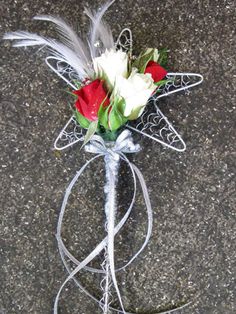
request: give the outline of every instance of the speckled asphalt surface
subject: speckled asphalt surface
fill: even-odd
[[[235,101],[235,83],[233,73],[235,62],[235,40],[234,36],[235,14],[235,1],[199,0],[188,1],[182,0],[151,1],[117,0],[106,16],[116,36],[125,25],[133,30],[136,51],[145,46],[154,47],[166,47],[170,48],[169,70],[199,72],[204,75],[205,81],[189,95],[180,95],[161,101],[160,107],[181,133],[187,145],[187,149],[183,154],[168,150],[146,139],[140,139],[143,150],[131,158],[142,171],[148,186],[154,211],[154,230],[149,246],[138,260],[125,272],[118,277],[126,309],[140,313],[152,313],[171,308],[193,299],[193,304],[178,313],[199,314],[235,314],[235,213],[234,209],[235,133],[234,123]],[[42,60],[42,54],[37,54],[36,50],[11,48],[9,43],[3,42],[1,46],[1,96],[0,100],[1,146],[1,297],[0,314],[28,313],[43,314],[52,313],[53,300],[62,281],[66,275],[59,257],[55,236],[59,207],[67,184],[74,174],[90,156],[76,147],[59,154],[52,150],[54,139],[70,115],[67,103],[69,99],[64,91],[65,85],[47,69]],[[87,170],[72,197],[65,221],[64,236],[69,247],[79,259],[85,257],[103,235],[103,165],[102,160]],[[1,35],[6,31],[21,29],[35,31],[45,34],[51,32],[45,23],[31,22],[31,17],[39,13],[60,15],[75,25],[88,26],[87,20],[83,16],[83,7],[88,4],[96,8],[100,1],[84,1],[2,0],[0,8]],[[116,255],[118,264],[139,246],[144,237],[146,219],[143,200],[139,193],[133,214],[117,241]],[[99,309],[70,283],[67,287],[60,303],[60,313],[99,313]],[[119,206],[121,213],[131,196],[130,180],[123,165],[119,189]],[[99,298],[98,278],[82,275],[82,282]]]

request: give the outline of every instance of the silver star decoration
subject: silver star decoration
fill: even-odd
[[[186,150],[186,145],[180,134],[176,130],[159,108],[158,103],[161,98],[166,97],[172,94],[184,91],[189,93],[189,89],[202,83],[203,79],[202,75],[195,73],[173,73],[169,72],[166,76],[168,80],[166,84],[159,88],[158,93],[150,98],[146,109],[140,118],[134,124],[130,122],[126,127],[147,137],[167,147],[180,152]],[[79,142],[84,140],[85,130],[78,125],[74,116],[72,116],[68,121],[59,134],[54,143],[54,148],[57,150],[63,150]],[[77,89],[73,82],[79,79],[75,71],[67,64],[60,61],[55,57],[50,56],[45,59],[48,66],[61,78],[70,86],[75,90]],[[120,34],[116,43],[116,47],[126,52],[132,51],[132,45],[133,43],[131,29],[125,28]]]

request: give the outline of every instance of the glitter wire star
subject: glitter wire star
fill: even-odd
[[[145,111],[135,124],[128,124],[126,127],[163,145],[164,146],[180,152],[186,150],[186,145],[181,136],[176,130],[159,108],[158,104],[160,99],[175,93],[184,92],[182,91],[189,92],[189,89],[202,83],[203,79],[202,75],[195,73],[175,73],[169,72],[166,77],[167,79],[167,83],[158,89],[158,93],[149,99],[149,103],[146,107]],[[84,140],[85,130],[78,125],[74,116],[72,116],[60,132],[54,143],[54,148],[57,150],[62,150]],[[46,60],[47,65],[61,78],[70,86],[74,89],[77,89],[73,82],[78,79],[75,71],[69,66],[59,61],[55,57],[49,56]],[[128,52],[132,51],[132,45],[133,43],[131,30],[126,28],[120,33],[115,46],[128,53]]]

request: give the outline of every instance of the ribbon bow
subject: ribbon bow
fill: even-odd
[[[101,136],[95,135],[94,135],[90,141],[90,143],[85,146],[85,151],[96,154],[100,154],[106,156],[110,155],[111,156],[116,160],[118,160],[120,156],[121,153],[135,153],[141,150],[141,148],[139,144],[134,145],[133,140],[130,130],[124,130],[118,137],[115,142],[105,142],[103,138]]]
[[[86,290],[74,276],[82,269],[87,270],[91,272],[104,274],[108,271],[110,275],[118,297],[123,313],[128,314],[133,314],[125,311],[118,286],[115,273],[124,269],[134,261],[146,246],[151,235],[153,221],[151,205],[146,185],[142,174],[136,166],[128,160],[125,153],[137,153],[140,149],[140,145],[134,145],[130,130],[124,130],[118,137],[115,142],[105,142],[101,136],[94,135],[90,141],[90,143],[85,146],[85,150],[96,155],[87,162],[76,174],[66,190],[59,216],[57,228],[57,238],[60,255],[63,262],[69,274],[65,281],[61,286],[56,297],[54,305],[54,314],[58,314],[58,304],[61,293],[67,282],[73,279],[78,286],[91,298],[100,304],[100,306],[107,307],[107,312],[111,309],[117,312],[122,312],[113,308],[107,303],[98,300]],[[61,234],[63,219],[68,199],[74,185],[80,176],[90,163],[102,155],[104,157],[106,172],[106,184],[104,188],[106,196],[105,211],[107,220],[106,225],[107,231],[107,235],[82,262],[78,261],[65,246]],[[142,246],[126,264],[120,268],[115,269],[114,260],[114,237],[126,222],[134,205],[136,193],[136,177],[139,180],[142,190],[147,210],[148,220],[148,226],[145,240]],[[127,211],[117,225],[115,225],[115,220],[116,208],[115,204],[116,194],[116,184],[118,176],[118,169],[120,159],[124,160],[128,165],[131,171],[133,178],[133,183],[134,187],[132,200]],[[107,249],[107,257],[108,267],[106,271],[102,269],[97,269],[87,266],[103,249]],[[76,265],[75,269],[71,270],[67,258]]]

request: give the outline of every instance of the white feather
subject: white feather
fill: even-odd
[[[53,16],[40,15],[33,18],[37,20],[49,21],[55,24],[61,37],[62,43],[52,39],[37,35],[37,34],[21,31],[6,33],[3,38],[4,39],[16,40],[13,46],[17,47],[26,46],[32,46],[36,45],[41,46],[47,46],[52,54],[54,56],[70,65],[78,74],[82,80],[86,78],[94,76],[94,70],[92,67],[92,62],[91,57],[95,58],[98,53],[102,53],[101,48],[95,45],[99,39],[103,45],[103,50],[115,48],[114,40],[110,28],[102,21],[102,17],[110,6],[115,0],[109,0],[97,13],[93,13],[87,9],[85,12],[90,18],[92,22],[89,44],[90,52],[90,56],[88,49],[84,43],[71,27],[61,19]]]
[[[84,62],[88,64],[91,61],[90,58],[88,50],[84,43],[81,39],[75,32],[65,21],[58,17],[56,17],[49,15],[38,15],[40,16],[36,16],[32,19],[38,20],[47,21],[54,23],[63,43],[70,48],[75,51],[75,52]]]
[[[99,10],[95,13],[89,10],[90,9],[85,9],[85,14],[90,18],[92,22],[92,26],[90,32],[89,44],[92,58],[94,58],[99,54],[97,53],[101,53],[100,48],[101,47],[97,47],[97,41],[101,40],[104,50],[107,49],[115,49],[115,46],[114,41],[110,27],[105,24],[102,20],[103,17],[105,13],[108,9],[114,2],[116,0],[110,0]]]
[[[18,32],[6,33],[2,39],[19,40],[12,45],[16,47],[41,45],[49,47],[50,52],[60,60],[70,65],[78,74],[81,79],[85,79],[85,78],[90,76],[89,70],[87,66],[82,62],[80,57],[71,49],[65,45],[56,41],[52,39],[43,37],[36,34],[22,31],[16,31]]]

